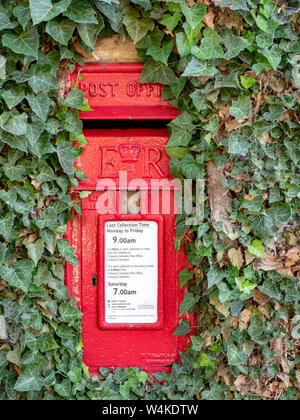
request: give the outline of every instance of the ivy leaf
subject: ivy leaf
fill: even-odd
[[[25,92],[22,86],[16,86],[7,90],[3,90],[1,94],[1,95],[9,109],[11,109],[17,105],[23,100],[25,96]]]
[[[186,319],[182,319],[179,324],[174,333],[174,335],[179,336],[187,334],[190,330],[191,329],[190,326],[189,321]]]
[[[51,72],[51,66],[47,64],[36,64],[31,66],[26,75],[26,77],[30,86],[36,94],[39,92],[43,91],[57,90],[58,87],[56,79]]]
[[[59,253],[64,257],[67,262],[74,265],[78,265],[78,261],[75,255],[73,248],[69,245],[69,241],[66,239],[61,239],[57,240],[57,245]]]
[[[183,57],[188,56],[191,52],[191,44],[184,33],[183,32],[180,32],[176,33],[176,46],[181,57]]]
[[[229,344],[227,348],[228,365],[237,366],[241,365],[246,364],[247,360],[247,356],[246,355],[243,351],[239,351],[237,347],[233,344]]]
[[[83,42],[89,47],[93,49],[95,45],[96,40],[99,33],[103,28],[104,24],[103,20],[101,20],[101,24],[93,24],[81,23],[77,26],[79,33],[79,34]]]
[[[274,69],[278,67],[281,61],[281,51],[278,46],[279,45],[275,44],[269,49],[260,50],[261,53],[265,56],[272,67]]]
[[[51,0],[29,0],[29,3],[32,20],[34,25],[36,25],[43,21],[49,21],[54,18],[67,9],[71,2],[71,0],[62,0],[53,4]]]
[[[189,154],[187,154],[181,159],[180,164],[185,178],[190,179],[198,179],[203,178],[205,174],[203,169],[203,165],[198,164],[193,155]]]
[[[193,271],[189,271],[189,270],[185,268],[181,270],[179,274],[180,282],[180,287],[182,287],[186,285],[193,276]]]
[[[197,3],[191,7],[190,8],[186,2],[181,2],[180,6],[183,13],[187,21],[193,30],[197,28],[203,19],[205,15],[207,9],[205,5],[201,2]]]
[[[172,70],[168,67],[161,63],[155,61],[150,58],[145,64],[141,75],[140,82],[143,83],[155,83],[168,84],[176,82],[176,78]]]
[[[150,55],[153,59],[161,62],[167,66],[168,64],[168,59],[171,52],[174,46],[172,39],[171,41],[167,42],[163,44],[162,48],[156,45],[150,45],[146,52],[146,55]]]
[[[39,93],[39,94],[35,96],[30,94],[26,95],[26,100],[27,98],[28,103],[33,111],[41,120],[46,121],[50,106],[49,96],[45,93]]]
[[[6,60],[7,62],[6,58],[0,55],[0,79],[4,80],[6,77]]]
[[[251,244],[248,248],[248,250],[250,253],[255,255],[261,258],[266,258],[265,252],[264,251],[264,247],[261,241],[259,240],[253,240]]]
[[[84,92],[79,89],[74,88],[69,91],[65,99],[61,99],[59,100],[62,104],[73,108],[80,109],[81,106],[83,105],[85,96]]]
[[[72,144],[67,141],[63,141],[58,144],[57,149],[57,153],[59,161],[65,173],[70,176],[74,174],[74,165],[72,155]]]
[[[42,161],[39,162],[38,169],[39,172],[36,178],[37,181],[40,182],[46,182],[54,180],[56,177],[53,170],[46,162],[42,160]]]
[[[69,41],[71,38],[73,34],[74,30],[76,26],[73,22],[68,19],[62,19],[60,22],[56,20],[52,20],[46,24],[46,31],[54,40],[60,44],[67,46]]]
[[[164,14],[163,18],[158,22],[161,24],[165,26],[168,30],[168,31],[172,32],[179,22],[182,16],[183,15],[179,12],[175,12],[175,13],[171,15],[169,14]]]
[[[222,37],[223,38],[223,42],[226,48],[226,52],[224,57],[227,61],[239,55],[240,52],[244,50],[248,45],[249,47],[249,42],[245,39],[244,38],[233,35],[232,33],[227,31]]]
[[[286,203],[275,203],[271,208],[270,213],[277,223],[282,224],[287,224],[291,218],[292,212],[290,205]]]
[[[208,27],[203,32],[204,38],[202,38],[200,47],[193,46],[191,51],[193,55],[202,60],[215,59],[224,57],[224,53],[223,49],[220,45],[222,38],[218,35],[216,31]]]
[[[59,311],[62,323],[63,322],[70,323],[75,321],[81,318],[81,313],[78,309],[77,307],[74,307],[68,302],[64,303],[62,303],[59,307]]]
[[[182,75],[183,77],[186,76],[193,76],[197,77],[204,76],[213,76],[218,73],[220,73],[218,69],[209,65],[208,62],[204,61],[197,60],[194,56],[188,64]]]
[[[139,5],[147,11],[150,11],[152,8],[151,1],[149,0],[132,0],[132,2],[138,5]]]
[[[2,37],[2,44],[10,49],[16,53],[31,56],[38,60],[39,39],[39,35],[36,28],[33,28],[30,24],[27,30],[19,34],[11,33],[5,33]]]
[[[263,285],[258,287],[258,288],[261,292],[265,294],[271,298],[279,300],[281,299],[281,296],[273,279],[271,278],[269,278],[264,281]]]
[[[239,119],[248,119],[251,113],[251,107],[252,103],[250,99],[247,97],[239,97],[237,101],[232,101],[232,105],[229,110],[231,115],[236,118]]]
[[[6,163],[3,165],[3,169],[6,176],[12,181],[18,181],[22,179],[22,177],[26,172],[26,167],[23,165],[13,165],[10,163]]]
[[[209,289],[220,282],[225,276],[225,273],[220,271],[214,266],[212,268],[211,267],[207,273],[208,286],[208,290]]]
[[[129,35],[136,45],[147,33],[148,32],[153,30],[154,28],[154,22],[152,19],[146,18],[137,18],[135,14],[131,13],[127,13],[124,17],[123,21]]]
[[[36,370],[31,367],[27,367],[21,374],[18,378],[16,383],[14,387],[14,389],[20,392],[39,391],[43,388],[44,384],[44,379],[38,375]]]
[[[228,140],[228,149],[229,153],[244,156],[246,156],[249,150],[250,146],[249,142],[240,134],[236,132],[232,132],[229,137]]]
[[[98,23],[96,15],[96,12],[89,1],[87,0],[73,0],[68,8],[64,13],[64,15],[73,21],[79,23],[96,24]]]
[[[39,239],[37,241],[33,242],[25,242],[24,244],[27,249],[30,256],[33,261],[35,266],[37,265],[40,259],[43,254],[44,250],[44,244],[43,240]]]
[[[0,131],[0,137],[2,142],[7,144],[11,146],[12,148],[17,149],[21,151],[27,152],[27,140],[25,136],[19,136],[13,135],[4,131]]]
[[[221,0],[220,6],[223,7],[228,5],[231,10],[242,10],[249,11],[246,0]]]
[[[17,25],[17,23],[15,22],[11,22],[9,17],[5,12],[4,10],[0,10],[0,31],[2,31],[5,29],[14,29]]]
[[[12,212],[8,212],[4,217],[0,218],[0,235],[4,238],[6,242],[10,242],[11,238],[12,230],[13,225],[14,225],[15,216]]]
[[[218,283],[217,286],[219,293],[219,299],[221,303],[223,303],[229,301],[233,299],[232,291],[229,288],[226,283],[222,282],[220,283]]]
[[[6,131],[14,135],[19,136],[25,134],[27,127],[27,121],[28,117],[26,113],[16,114],[11,113],[9,114],[9,118],[8,120],[2,128]]]
[[[187,146],[192,138],[192,132],[194,128],[194,124],[192,122],[192,118],[188,112],[184,112],[169,124],[171,128],[171,135],[168,143],[168,147],[181,146]]]
[[[14,8],[13,13],[14,16],[17,17],[17,18],[23,29],[24,31],[26,27],[31,18],[30,13],[30,9],[28,5],[23,3]]]
[[[187,292],[184,297],[184,299],[181,304],[180,307],[180,314],[178,315],[182,316],[185,312],[187,312],[191,311],[196,303],[199,299],[199,296],[195,296],[193,293],[189,292]]]
[[[3,266],[0,267],[0,275],[7,283],[16,288],[25,291],[23,292],[28,292],[30,284],[31,284],[32,270],[34,266],[31,260],[22,260],[17,262],[14,268]]]

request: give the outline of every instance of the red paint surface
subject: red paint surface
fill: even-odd
[[[179,115],[179,111],[175,108],[171,107],[169,103],[161,100],[161,93],[162,85],[154,83],[139,83],[140,78],[143,68],[143,64],[139,63],[108,63],[106,64],[87,64],[83,67],[77,66],[73,74],[70,74],[69,78],[70,84],[75,83],[80,69],[80,80],[78,80],[77,87],[83,91],[93,111],[86,111],[80,112],[81,119],[171,119],[175,118]]]

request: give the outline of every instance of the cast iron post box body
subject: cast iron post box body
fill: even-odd
[[[84,132],[88,143],[76,164],[87,176],[87,180],[81,180],[76,190],[91,192],[82,202],[82,217],[76,215],[68,226],[67,237],[74,248],[79,261],[79,267],[67,265],[66,280],[71,295],[75,297],[83,313],[83,330],[84,362],[92,368],[101,367],[142,367],[151,370],[164,369],[179,359],[179,351],[186,348],[188,336],[173,336],[179,320],[179,306],[185,291],[179,288],[178,272],[188,264],[183,250],[177,253],[174,247],[176,209],[173,200],[174,188],[167,184],[172,181],[165,149],[168,139],[168,129],[121,129],[103,130],[92,129]],[[78,86],[85,92],[94,111],[82,113],[81,118],[140,118],[174,118],[179,112],[160,100],[160,91],[156,85],[146,84],[138,85],[142,65],[118,65],[88,65],[82,70],[83,79]],[[138,207],[134,213],[130,213],[127,206],[133,196]],[[76,74],[70,76],[73,83]],[[137,190],[139,195],[138,201],[136,195]]]

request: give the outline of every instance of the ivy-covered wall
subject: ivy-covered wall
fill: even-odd
[[[0,107],[0,207],[0,399],[192,399],[294,399],[299,397],[300,379],[300,314],[299,207],[300,181],[299,166],[300,9],[298,0],[176,0],[163,2],[148,0],[94,0],[3,0],[0,5]],[[82,150],[71,143],[75,140],[85,143],[78,111],[89,108],[81,92],[73,88],[65,98],[58,97],[57,70],[73,69],[75,63],[83,64],[82,50],[88,56],[92,54],[97,36],[110,37],[115,33],[132,38],[145,65],[141,81],[166,84],[162,95],[183,112],[170,125],[170,139],[167,150],[171,157],[170,168],[175,177],[206,178],[205,220],[188,231],[183,216],[178,217],[176,248],[185,243],[191,269],[180,272],[180,284],[190,287],[180,312],[197,310],[198,321],[190,350],[182,355],[182,365],[174,365],[172,374],[161,373],[156,375],[161,382],[152,383],[145,373],[135,369],[100,369],[100,377],[89,379],[87,368],[82,364],[81,315],[64,285],[64,260],[76,264],[75,254],[63,236],[73,211],[80,212],[80,203],[72,201],[70,193],[84,175],[72,162]],[[177,330],[177,334],[186,333],[190,328],[185,320]]]

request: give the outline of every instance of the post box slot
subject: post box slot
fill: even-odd
[[[104,120],[96,119],[98,120],[88,119],[83,119],[82,121],[84,130],[95,129],[108,129],[106,130],[115,129],[125,129],[123,130],[132,129],[162,129],[166,128],[171,121],[170,119],[152,120],[136,120],[128,119],[108,120]]]

